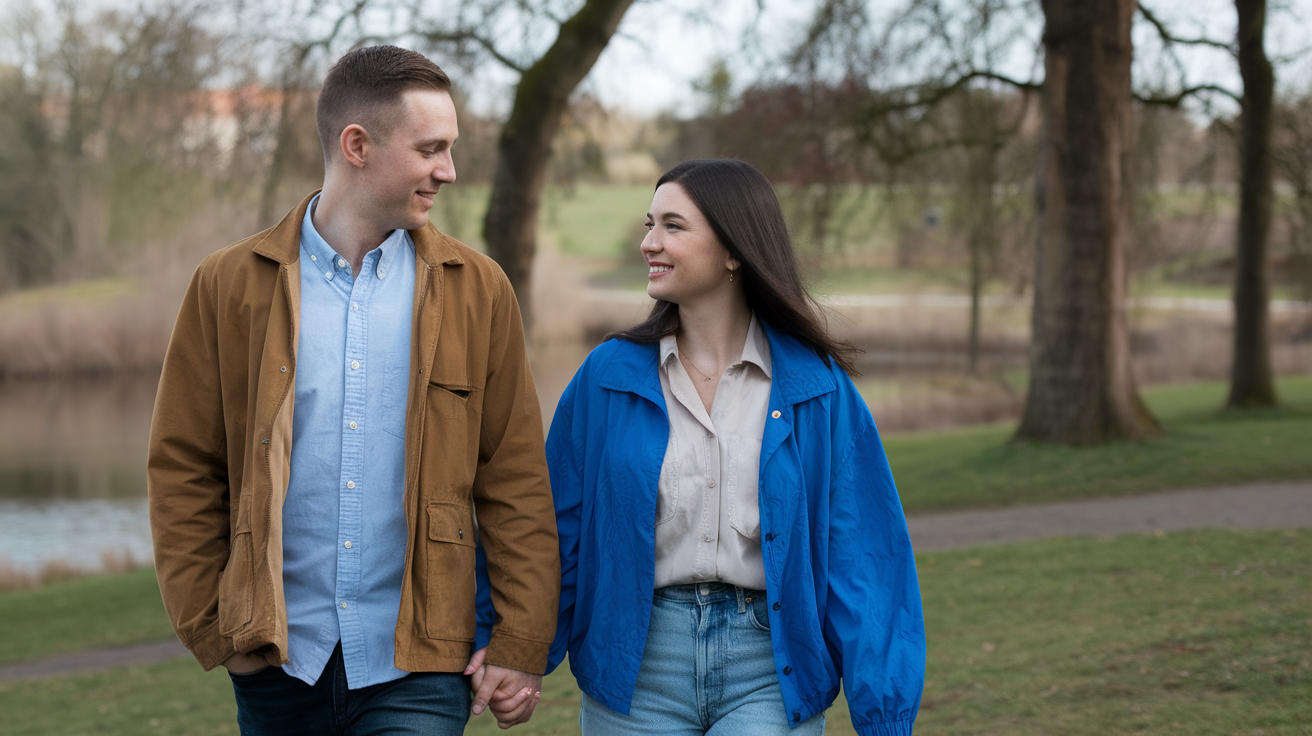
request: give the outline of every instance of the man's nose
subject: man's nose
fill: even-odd
[[[456,179],[456,171],[453,160],[448,153],[438,164],[433,171],[433,178],[442,183],[453,183]]]

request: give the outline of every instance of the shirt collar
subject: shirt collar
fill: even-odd
[[[752,362],[759,367],[767,378],[772,378],[772,362],[768,340],[755,314],[753,313],[746,342],[742,353],[741,362]]]
[[[316,194],[307,208],[301,226],[301,243],[313,266],[329,280],[344,276],[349,280],[351,276],[350,264],[329,245],[318,232],[311,218],[320,195]],[[409,235],[405,230],[398,229],[391,232],[387,238],[375,249],[379,254],[373,271],[377,278],[384,279],[389,271],[398,253],[409,250],[411,243]],[[367,262],[374,250],[365,255]]]
[[[753,313],[744,347],[738,363],[749,362],[758,366],[768,379],[772,377],[772,364],[768,340],[755,314]],[[673,333],[662,337],[659,344],[660,354],[659,359],[660,365],[667,365],[670,358],[678,355],[677,339]]]

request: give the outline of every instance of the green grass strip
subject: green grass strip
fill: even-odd
[[[1279,380],[1278,387],[1283,406],[1275,410],[1236,412],[1221,411],[1227,386],[1216,382],[1157,387],[1143,391],[1146,402],[1165,427],[1165,435],[1138,442],[1119,442],[1083,448],[1011,443],[1014,423],[930,433],[886,436],[884,443],[903,504],[909,513],[953,508],[999,506],[1272,480],[1312,478],[1312,375]]]
[[[929,644],[928,679],[916,733],[947,735],[1173,733],[1219,736],[1237,733],[1307,734],[1312,709],[1312,531],[1216,531],[1051,540],[918,556]],[[0,705],[8,734],[212,734],[237,733],[229,679],[220,671],[203,674],[193,660],[182,658],[170,662],[92,674],[0,683]],[[543,699],[531,723],[514,731],[524,735],[577,733],[578,691],[567,670],[546,678]],[[827,714],[830,736],[853,734],[842,699]],[[473,718],[467,734],[499,734],[491,717]],[[99,609],[82,609],[75,616],[85,624]],[[0,596],[0,609],[7,606],[12,595]]]
[[[153,568],[123,574],[107,575],[53,583],[34,589],[0,593],[0,663],[4,664],[90,649],[164,640],[175,636],[165,614]]]

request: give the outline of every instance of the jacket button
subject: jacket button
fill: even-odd
[[[283,366],[280,368],[280,372],[285,373],[287,372],[287,367],[285,366]]]
[[[777,419],[781,417],[781,412],[777,410],[776,410],[771,413],[772,418],[773,418]]]
[[[775,602],[772,607],[774,611],[776,611],[780,610],[781,606],[780,602]]]
[[[793,722],[796,723],[800,722],[801,718],[800,713],[794,711],[793,716]]]
[[[774,540],[775,538],[775,534],[773,533],[767,533],[764,537],[765,541],[769,542]]]
[[[792,670],[791,666],[785,666],[783,670],[783,674],[786,675],[790,675],[792,671]]]

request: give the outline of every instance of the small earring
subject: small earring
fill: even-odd
[[[731,269],[729,276],[729,281],[732,282],[734,281],[734,273]]]

